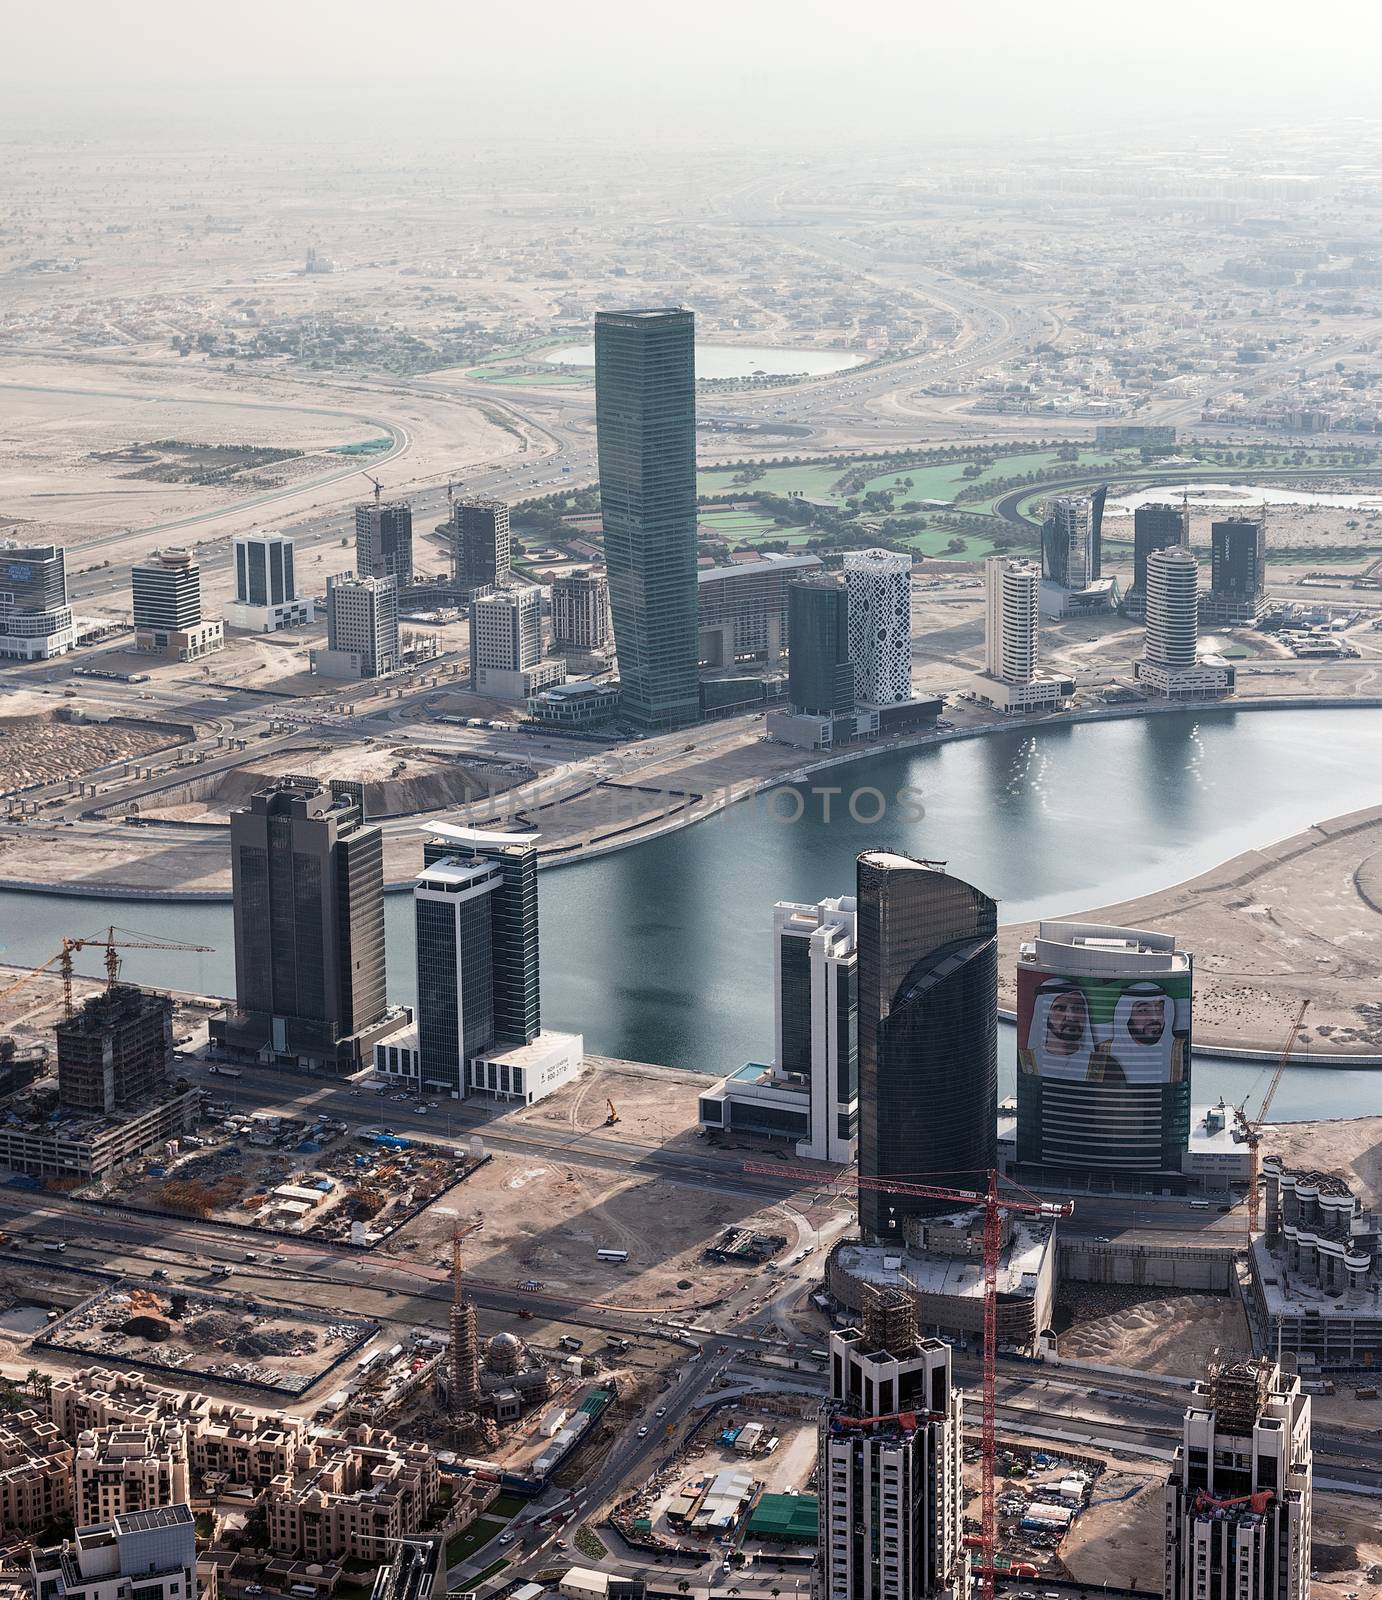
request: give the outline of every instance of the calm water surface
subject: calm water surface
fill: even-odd
[[[1239,713],[1219,710],[1000,734],[911,753],[879,756],[818,777],[817,786],[760,797],[688,829],[594,861],[541,874],[544,1019],[552,1026],[581,1030],[591,1052],[720,1072],[772,1051],[771,908],[775,901],[853,892],[853,857],[879,844],[940,860],[999,899],[1003,921],[1071,914],[1179,882],[1241,852],[1382,799],[1382,712],[1354,709]],[[84,934],[108,923],[216,947],[213,956],[129,952],[125,973],[134,980],[222,994],[234,987],[230,907],[0,894],[0,942],[7,963],[44,960],[63,933]],[[1382,1072],[1289,1071],[1273,1110],[1285,1118],[1382,1111]],[[396,894],[387,905],[391,994],[406,1003],[414,997],[411,902]],[[1201,1059],[1196,1068],[1196,1101],[1261,1089],[1264,1071]],[[1012,1084],[1013,1032],[1001,1029],[1005,1089]]]

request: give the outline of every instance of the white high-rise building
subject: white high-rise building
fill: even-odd
[[[775,1074],[797,1077],[809,1086],[809,1135],[796,1144],[797,1155],[849,1165],[857,1154],[858,1079],[857,1046],[857,961],[855,900],[838,896],[812,905],[781,902],[774,907]]]
[[[978,697],[1001,710],[1011,712],[1044,709],[1062,704],[1074,690],[1072,680],[1038,673],[1040,598],[1041,577],[1037,565],[1030,560],[993,556],[985,564],[986,604],[986,667],[984,677],[975,684]]]
[[[327,578],[328,649],[311,653],[314,670],[329,676],[375,678],[396,670],[400,664],[397,586],[393,578],[362,577],[349,572]]]
[[[1311,1589],[1312,1487],[1311,1404],[1298,1376],[1285,1374],[1266,1357],[1213,1364],[1205,1382],[1197,1384],[1165,1490],[1166,1531],[1164,1589],[1165,1600],[1307,1600]]]
[[[1203,698],[1221,695],[1233,689],[1234,669],[1219,657],[1200,659],[1198,649],[1199,592],[1197,562],[1187,547],[1176,546],[1149,553],[1146,564],[1146,610],[1144,654],[1136,669],[1138,681],[1151,693],[1169,698]]]
[[[963,1400],[953,1381],[950,1345],[938,1339],[917,1338],[913,1300],[903,1290],[870,1290],[864,1309],[865,1329],[848,1328],[830,1335],[830,1400],[822,1411],[819,1432],[819,1595],[822,1600],[966,1600],[970,1582],[968,1555],[963,1542],[964,1497],[961,1480]]]
[[[77,632],[67,593],[64,550],[56,545],[26,546],[0,540],[0,658],[26,660],[47,659],[64,653],[75,646]]]
[[[77,1528],[71,1538],[49,1548],[33,1548],[30,1553],[34,1593],[48,1600],[62,1600],[70,1594],[76,1600],[128,1600],[133,1593],[172,1600],[184,1600],[197,1594],[195,1521],[188,1503],[181,1503],[119,1514],[107,1522]]]
[[[912,697],[911,603],[910,588],[911,556],[880,549],[846,553],[843,562],[848,599],[848,630],[850,654],[855,674],[856,703],[861,707],[879,708],[901,704]]]
[[[508,588],[474,596],[470,611],[470,659],[472,691],[501,699],[524,700],[547,687],[565,681],[565,663],[556,659],[544,660],[540,589],[529,586],[521,588]]]
[[[229,625],[249,631],[264,633],[311,623],[314,619],[314,604],[311,598],[299,599],[296,588],[293,541],[280,534],[256,531],[234,539],[235,600],[224,607],[224,619]]]

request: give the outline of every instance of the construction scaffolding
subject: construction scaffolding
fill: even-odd
[[[1272,1370],[1272,1361],[1265,1357],[1248,1360],[1220,1360],[1216,1355],[1207,1368],[1207,1391],[1210,1409],[1215,1413],[1217,1428],[1235,1437],[1251,1438],[1255,1424],[1266,1408],[1269,1396]]]

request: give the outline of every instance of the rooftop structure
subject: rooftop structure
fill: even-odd
[[[71,1514],[73,1502],[72,1465],[74,1452],[72,1444],[55,1425],[32,1411],[23,1411],[0,1419],[0,1528],[7,1537],[38,1535]]]
[[[108,1522],[77,1527],[72,1538],[55,1547],[32,1550],[31,1563],[35,1592],[45,1600],[62,1600],[70,1594],[74,1600],[126,1600],[136,1590],[142,1596],[186,1597],[196,1594],[196,1555],[195,1522],[189,1505],[183,1503],[119,1514]]]

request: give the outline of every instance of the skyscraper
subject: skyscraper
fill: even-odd
[[[74,647],[76,634],[67,592],[64,549],[55,545],[24,546],[0,541],[0,658],[25,660],[48,659]]]
[[[850,658],[848,593],[838,578],[822,577],[797,581],[788,586],[788,700],[794,714],[834,718],[852,717],[855,701],[854,667]]]
[[[1043,577],[1060,587],[1072,591],[1084,591],[1101,578],[1101,527],[1107,487],[1102,486],[1091,494],[1055,496],[1048,504],[1042,531],[1042,557]]]
[[[848,601],[848,621],[850,653],[855,675],[855,698],[857,707],[882,708],[908,701],[912,693],[911,610],[910,584],[911,556],[881,549],[847,552],[843,562]]]
[[[805,1082],[809,1097],[809,1136],[796,1144],[799,1156],[848,1164],[855,1156],[858,1113],[857,959],[854,899],[842,896],[810,905],[782,902],[774,907],[775,1072]]]
[[[609,585],[603,573],[592,573],[556,576],[551,583],[551,610],[554,647],[579,652],[603,650],[609,642]]]
[[[985,562],[986,610],[986,667],[984,677],[976,682],[976,693],[988,703],[1008,712],[1037,710],[1059,705],[1074,691],[1071,679],[1038,672],[1040,599],[1040,572],[1034,561],[994,556]]]
[[[478,498],[456,500],[452,505],[450,532],[452,541],[454,582],[461,587],[474,588],[504,584],[511,574],[510,509],[503,501]]]
[[[470,604],[470,653],[471,687],[475,692],[503,699],[522,700],[550,685],[565,681],[565,665],[560,659],[544,658],[540,588],[524,585],[475,595]]]
[[[437,823],[427,829],[423,868],[414,885],[418,997],[417,1027],[392,1037],[376,1049],[376,1064],[381,1072],[409,1071],[419,1079],[419,1087],[460,1097],[476,1092],[529,1104],[567,1081],[581,1067],[582,1036],[543,1031],[541,1023],[536,834],[501,833]]]
[[[131,567],[132,614],[138,650],[160,652],[176,660],[191,661],[224,648],[224,625],[220,619],[204,620],[202,613],[202,598],[199,564],[189,551],[171,548]]]
[[[1198,624],[1201,603],[1196,559],[1188,547],[1174,546],[1155,551],[1147,558],[1144,655],[1136,666],[1137,681],[1151,693],[1169,698],[1194,699],[1223,695],[1234,687],[1234,668],[1218,656],[1199,659]]]
[[[830,1395],[819,1424],[819,1595],[825,1600],[965,1600],[970,1588],[969,1563],[963,1540],[964,1496],[962,1486],[963,1399],[953,1381],[951,1347],[940,1339],[919,1339],[911,1298],[895,1289],[866,1289],[864,1329],[848,1328],[829,1335]]]
[[[258,532],[236,538],[234,542],[235,600],[224,608],[225,621],[233,626],[256,632],[268,632],[312,622],[315,615],[312,598],[298,599],[295,577],[293,541],[279,534]]]
[[[1312,1495],[1311,1402],[1296,1374],[1286,1375],[1269,1359],[1216,1360],[1203,1383],[1197,1384],[1165,1490],[1166,1532],[1164,1586],[1165,1600],[1308,1600],[1311,1590]]]
[[[1265,507],[1258,514],[1214,521],[1211,525],[1211,585],[1200,606],[1203,620],[1212,624],[1251,624],[1260,620],[1267,608],[1266,571],[1265,511]]]
[[[1069,1172],[1158,1189],[1181,1173],[1190,1135],[1193,960],[1170,933],[1066,921],[1041,921],[1034,939],[1020,944],[1017,967],[1018,1053],[1017,1161],[1050,1182]],[[1182,552],[1158,552],[1157,560]]]
[[[361,785],[332,780],[329,790],[315,778],[286,777],[252,795],[249,806],[231,814],[236,981],[236,1005],[211,1024],[213,1041],[235,1055],[342,1072],[355,1071],[387,1026],[386,1013],[382,834],[365,823]]]
[[[699,716],[694,317],[688,310],[669,308],[597,313],[595,324],[597,437],[604,543],[624,714],[635,723],[656,729],[693,723]]]
[[[1133,582],[1123,598],[1123,608],[1127,615],[1140,619],[1146,615],[1147,565],[1149,557],[1156,551],[1189,545],[1189,506],[1155,502],[1137,506],[1134,511],[1134,559]]]
[[[996,1160],[997,926],[995,901],[940,866],[876,849],[859,855],[857,870],[859,1093],[859,1173],[870,1178],[987,1173]],[[946,1210],[947,1203],[860,1189],[859,1222],[866,1242],[884,1243],[904,1237],[906,1220]]]
[[[314,669],[331,676],[378,677],[396,670],[400,664],[397,583],[391,578],[365,577],[348,572],[327,577],[327,609],[328,629],[327,652],[313,652]]]
[[[413,574],[412,520],[410,504],[404,501],[386,502],[373,501],[358,504],[355,508],[356,536],[356,572],[363,578],[393,578],[400,589],[412,582]]]

